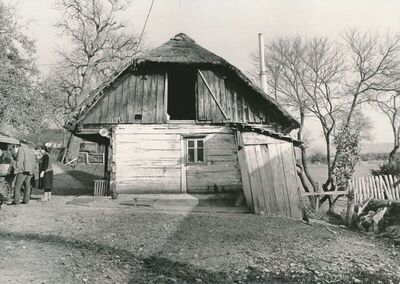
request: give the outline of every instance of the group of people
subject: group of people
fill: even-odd
[[[13,148],[8,155],[4,153],[0,156],[3,160],[3,162],[9,162],[10,166],[5,180],[9,183],[11,190],[11,204],[15,205],[24,204],[28,204],[31,198],[31,192],[32,186],[44,190],[44,195],[42,201],[51,201],[51,193],[53,186],[53,175],[52,160],[49,154],[49,149],[44,145],[36,148],[30,147],[29,143],[25,140],[21,140],[20,145]],[[24,194],[21,202],[21,190],[24,185]]]

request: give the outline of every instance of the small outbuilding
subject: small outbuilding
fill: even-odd
[[[13,137],[5,134],[4,133],[0,133],[0,150],[10,150],[11,147],[15,145],[20,145],[20,141]]]
[[[185,34],[178,34],[160,47],[144,52],[126,65],[121,72],[100,86],[82,105],[78,114],[65,127],[75,135],[106,146],[106,169],[112,193],[184,193],[231,192],[243,191],[248,206],[253,212],[301,218],[301,205],[298,188],[293,145],[299,143],[288,136],[289,132],[299,126],[298,122],[273,99],[252,83],[242,72],[222,58],[203,48]]]

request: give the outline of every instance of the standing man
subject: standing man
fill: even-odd
[[[33,152],[28,146],[28,142],[25,140],[21,140],[21,146],[18,151],[16,163],[16,176],[15,193],[14,200],[13,204],[19,205],[20,201],[20,190],[23,184],[25,184],[25,189],[23,201],[22,203],[26,204],[29,203],[30,199],[31,184],[30,183],[32,176],[34,172],[35,164],[35,157]]]

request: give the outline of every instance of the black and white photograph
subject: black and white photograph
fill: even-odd
[[[0,283],[76,284],[165,283],[172,284],[233,283],[400,284],[400,0],[0,0]]]

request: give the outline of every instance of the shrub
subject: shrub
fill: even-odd
[[[315,152],[308,158],[310,163],[314,164],[321,163],[325,164],[327,163],[327,159],[326,155],[321,152]]]
[[[389,164],[389,163],[379,166],[379,169],[375,170],[371,170],[371,174],[376,176],[379,175],[387,175],[400,176],[400,160],[397,160],[393,163]]]

